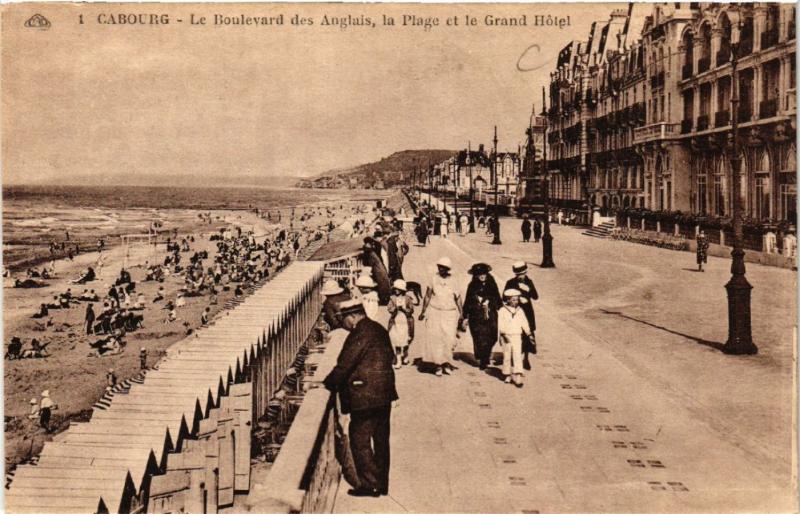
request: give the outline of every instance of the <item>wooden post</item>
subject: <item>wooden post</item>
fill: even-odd
[[[235,439],[234,489],[238,492],[248,492],[250,484],[251,429],[254,421],[251,406],[252,383],[247,383],[231,385],[230,396],[234,419],[233,423]]]

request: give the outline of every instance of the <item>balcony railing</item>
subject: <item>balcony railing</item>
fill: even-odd
[[[634,128],[634,144],[663,139],[668,139],[677,136],[680,127],[678,123],[673,124],[664,122],[659,122],[642,127]]]
[[[776,116],[777,112],[778,104],[778,98],[761,101],[759,107],[759,118],[763,119],[772,117]]]
[[[778,41],[778,31],[775,29],[766,31],[761,34],[761,49],[764,50],[776,45]]]
[[[745,123],[751,121],[752,117],[752,107],[748,104],[744,104],[739,106],[737,120],[740,123]]]
[[[698,73],[701,73],[707,71],[710,67],[710,57],[705,57],[698,60]]]
[[[683,65],[682,70],[682,79],[686,79],[690,78],[693,74],[693,64],[690,62]]]
[[[718,51],[716,55],[716,66],[722,66],[730,61],[731,53],[729,46],[728,48],[723,48]]]
[[[693,123],[694,121],[692,117],[682,120],[681,125],[681,134],[687,134],[691,132],[693,127]]]
[[[729,109],[724,111],[719,111],[715,113],[715,127],[718,128],[728,126],[730,123],[730,113]]]
[[[707,115],[702,115],[697,118],[697,131],[701,131],[705,130],[709,128],[709,116]]]

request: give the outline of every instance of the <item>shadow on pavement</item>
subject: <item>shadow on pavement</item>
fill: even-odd
[[[453,355],[454,360],[460,361],[474,367],[479,367],[479,362],[475,358],[473,354],[469,352],[454,352]]]
[[[505,380],[505,375],[503,374],[501,369],[497,367],[492,367],[490,366],[485,370],[487,375],[496,379],[502,382],[503,381]]]
[[[622,318],[640,323],[690,340],[698,344],[710,347],[721,352],[724,347],[723,343],[716,342],[707,340],[672,330],[665,327],[629,316],[617,311],[609,311],[601,308],[600,311],[606,314],[618,316]]]
[[[682,268],[682,271],[699,272],[701,271],[695,268]]]

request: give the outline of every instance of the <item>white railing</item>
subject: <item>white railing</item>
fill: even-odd
[[[665,122],[661,122],[634,129],[634,143],[641,143],[661,139],[667,139],[679,135],[679,131],[680,125]]]

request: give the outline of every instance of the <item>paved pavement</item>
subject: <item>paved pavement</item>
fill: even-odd
[[[453,376],[437,377],[408,366],[397,373],[400,404],[393,412],[390,496],[373,499],[348,497],[346,483],[340,484],[335,507],[336,512],[790,512],[795,510],[789,468],[791,445],[784,409],[767,404],[761,419],[767,430],[784,434],[762,442],[770,451],[759,452],[743,442],[749,432],[757,442],[764,435],[752,419],[761,411],[741,412],[737,407],[757,406],[765,396],[782,405],[790,403],[791,365],[786,369],[785,349],[767,347],[768,356],[755,360],[727,360],[713,347],[685,340],[690,328],[676,321],[671,333],[612,315],[594,319],[601,332],[587,330],[589,316],[613,303],[623,315],[654,279],[652,270],[663,268],[664,262],[691,263],[691,255],[580,236],[575,229],[555,227],[557,270],[531,269],[543,299],[536,306],[540,352],[522,390],[503,383],[495,370],[485,374],[463,360]],[[466,286],[468,266],[482,259],[494,266],[499,285],[510,277],[510,264],[521,256],[538,263],[541,249],[513,241],[516,220],[504,220],[505,245],[491,247],[485,235],[438,237],[426,248],[413,247],[405,267],[407,279],[426,283],[433,272],[432,264],[442,255],[449,255]],[[687,382],[725,388],[714,380],[728,380],[730,372],[738,373],[748,389],[731,381],[728,385],[744,395],[709,417],[702,413],[716,391],[688,390],[676,366],[707,366],[706,378]],[[636,264],[619,267],[631,280],[615,280],[614,254],[631,254]],[[773,276],[780,270],[753,270],[753,277],[785,282],[791,274]],[[460,339],[455,352],[472,352],[468,334]],[[716,281],[725,275],[720,271],[690,277]],[[768,384],[750,382],[777,374]],[[629,337],[638,338],[639,346],[625,343]],[[418,339],[426,337],[424,326],[419,326]],[[620,342],[615,336],[614,327],[620,327]],[[660,336],[682,341],[661,341]],[[725,267],[723,260],[711,266]],[[670,305],[669,293],[662,300]]]

